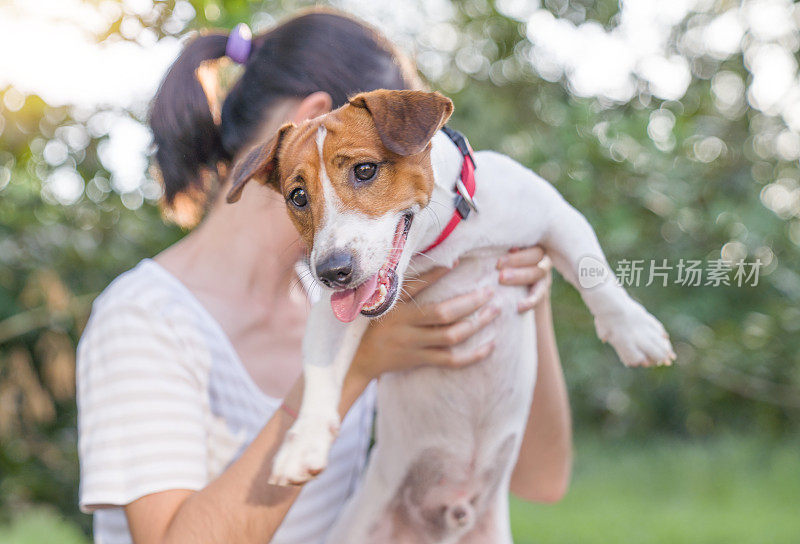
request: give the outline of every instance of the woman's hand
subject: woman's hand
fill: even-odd
[[[361,374],[369,378],[375,378],[384,372],[405,370],[418,366],[430,365],[457,368],[483,360],[490,354],[494,346],[493,340],[476,347],[466,348],[463,343],[496,318],[500,312],[499,308],[491,304],[493,288],[479,289],[435,304],[417,305],[412,298],[450,272],[448,268],[436,268],[407,283],[404,289],[405,293],[396,307],[383,318],[372,321],[362,340],[351,367],[355,367]]]
[[[491,304],[493,290],[481,289],[438,303],[418,306],[412,298],[446,275],[449,268],[436,268],[406,284],[405,291],[396,308],[381,319],[372,321],[362,340],[352,366],[370,380],[385,372],[403,370],[425,365],[460,367],[485,359],[492,351],[495,342],[489,342],[473,348],[466,348],[463,343],[487,325],[499,315],[499,308]],[[551,281],[551,263],[539,246],[530,248],[513,249],[497,263],[500,284],[530,286],[529,295],[517,304],[521,314],[548,300]]]
[[[552,263],[539,245],[533,247],[520,249],[512,248],[509,253],[498,260],[497,267],[499,271],[499,283],[505,285],[529,286],[529,295],[518,303],[518,312],[523,313],[535,308],[549,299],[550,288],[552,283]]]

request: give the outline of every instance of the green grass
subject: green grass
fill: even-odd
[[[778,443],[739,436],[692,443],[674,440],[622,441],[580,439],[576,448],[575,474],[567,498],[555,505],[538,505],[512,501],[512,521],[516,544],[800,544],[800,441]],[[7,526],[0,526],[0,544],[88,544],[78,528],[48,509],[31,509]]]
[[[515,544],[800,544],[800,443],[775,443],[739,437],[731,437],[703,443],[693,443],[656,440],[645,444],[581,441],[577,448],[574,478],[569,493],[560,503],[553,505],[537,505],[514,501],[511,506]]]
[[[77,526],[65,520],[48,508],[37,508],[26,511],[24,515],[18,516],[13,523],[8,526],[0,526],[0,544],[87,544],[88,540]]]

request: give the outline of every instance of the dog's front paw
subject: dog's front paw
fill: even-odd
[[[328,457],[331,446],[339,431],[340,423],[338,416],[327,417],[302,415],[287,432],[284,442],[273,460],[272,470],[268,483],[275,485],[300,485],[307,482],[324,470],[327,465]]]
[[[676,357],[666,331],[660,322],[635,301],[631,300],[627,308],[622,312],[596,318],[595,323],[598,335],[600,339],[611,344],[624,364],[629,367],[633,367],[661,365],[671,365]]]

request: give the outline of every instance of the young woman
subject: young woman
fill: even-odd
[[[344,422],[326,471],[301,489],[274,487],[266,484],[272,458],[299,405],[301,392],[301,344],[309,303],[293,266],[304,253],[279,195],[252,184],[238,205],[224,204],[224,173],[232,160],[251,142],[288,121],[300,122],[336,108],[355,92],[381,88],[410,88],[420,85],[406,60],[378,32],[347,16],[329,11],[304,13],[249,41],[246,33],[209,34],[192,41],[169,71],[153,103],[151,121],[168,209],[180,216],[205,208],[202,224],[175,245],[120,276],[98,298],[78,349],[79,418],[82,509],[94,513],[96,543],[321,543],[363,470],[370,440],[374,398],[371,383],[383,373],[421,365],[459,366],[479,363],[490,351],[490,345],[467,351],[460,344],[495,317],[491,293],[478,291],[427,307],[404,302],[368,330],[348,374],[340,409]],[[555,501],[564,494],[570,473],[571,437],[568,403],[553,334],[549,303],[549,270],[538,247],[511,252],[498,263],[503,283],[532,286],[530,298],[520,302],[520,311],[536,311],[539,372],[531,414],[512,482],[512,492],[529,501]],[[203,63],[226,56],[244,64],[244,72],[218,109],[212,93],[205,93],[197,78]],[[435,270],[409,285],[407,300],[449,271]]]

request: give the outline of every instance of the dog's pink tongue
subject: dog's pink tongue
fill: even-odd
[[[360,311],[365,302],[370,299],[377,287],[379,275],[375,274],[358,288],[334,292],[331,297],[331,305],[336,318],[343,322],[347,323],[353,321]]]

